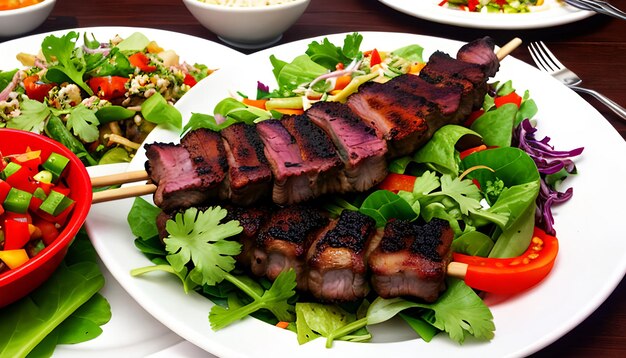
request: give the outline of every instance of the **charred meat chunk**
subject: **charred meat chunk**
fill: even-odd
[[[260,231],[257,240],[251,267],[253,274],[273,280],[282,272],[294,268],[298,282],[298,289],[305,290],[307,286],[306,271],[306,254],[311,243],[320,230],[328,224],[329,219],[318,209],[307,206],[294,205],[279,209],[274,213]]]
[[[344,104],[337,102],[316,102],[306,113],[310,120],[325,131],[334,143],[340,157],[344,164],[342,175],[342,184],[341,192],[364,191],[369,189],[383,180],[387,174],[387,164],[385,158],[387,151],[387,146],[385,141],[377,137],[374,129],[368,126]]]
[[[402,220],[396,220],[389,222],[385,228],[382,238],[369,257],[368,265],[372,274],[371,283],[374,290],[383,298],[406,296],[417,297],[429,302],[434,302],[445,288],[445,278],[448,265],[451,259],[450,247],[453,237],[453,232],[446,220],[434,219],[427,224],[420,226],[415,223]]]
[[[263,145],[255,127],[244,123],[237,123],[227,127],[220,132],[223,139],[228,163],[228,167],[226,179],[224,186],[228,193],[227,196],[234,204],[241,205],[249,205],[268,195],[271,193],[272,181],[272,174],[267,160],[263,152]]]
[[[356,211],[344,210],[338,218],[325,228],[312,244],[307,255],[308,279],[308,290],[318,300],[330,302],[350,302],[365,297],[369,291],[366,251],[370,240],[376,233],[375,221],[371,218]]]
[[[489,37],[484,37],[470,42],[462,46],[457,53],[457,59],[466,62],[480,65],[482,70],[487,77],[493,77],[498,71],[500,63],[494,51],[495,45],[494,41]]]
[[[186,208],[198,205],[208,199],[211,194],[210,190],[214,185],[211,181],[206,179],[207,173],[190,157],[188,152],[184,147],[170,143],[154,143],[145,145],[147,159],[146,168],[151,182],[158,186],[153,197],[154,204],[167,212],[179,208]]]

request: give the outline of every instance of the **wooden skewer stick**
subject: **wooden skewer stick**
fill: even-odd
[[[144,185],[136,185],[113,189],[106,190],[102,191],[94,192],[92,198],[92,203],[97,203],[127,198],[140,196],[149,194],[154,193],[157,187],[153,184],[146,184]]]
[[[522,44],[522,40],[521,39],[516,37],[510,41],[502,47],[496,52],[496,57],[497,57],[499,61],[501,61],[514,50]]]
[[[138,171],[133,171],[110,175],[93,178],[91,180],[92,187],[101,187],[105,186],[116,185],[133,182],[142,181],[148,180],[149,176],[145,170],[136,170]]]

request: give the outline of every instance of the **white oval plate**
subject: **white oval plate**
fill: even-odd
[[[110,322],[103,326],[103,333],[95,339],[81,344],[59,346],[55,351],[54,357],[110,357],[115,355],[126,356],[144,356],[158,353],[180,343],[182,339],[143,310],[113,278],[107,269],[103,267],[106,283],[101,292],[112,306],[112,317]],[[200,38],[178,33],[148,28],[124,27],[91,27],[87,28],[70,29],[34,35],[0,43],[0,69],[5,71],[23,67],[14,55],[20,52],[37,54],[45,37],[51,34],[58,36],[74,31],[80,32],[81,36],[78,42],[82,45],[82,33],[94,34],[98,41],[107,41],[118,34],[124,38],[135,32],[142,33],[165,49],[174,50],[180,57],[181,61],[205,64],[211,68],[217,68],[225,66],[233,59],[244,55],[223,45]],[[126,171],[127,164],[89,166],[89,171],[94,177]],[[104,237],[109,235],[105,232]]]
[[[584,153],[577,161],[580,175],[568,179],[568,184],[574,187],[574,196],[569,202],[555,210],[556,229],[560,240],[560,253],[552,273],[539,285],[514,297],[488,296],[486,300],[494,315],[496,334],[492,342],[477,342],[469,339],[461,347],[442,334],[429,343],[420,340],[400,322],[371,327],[374,332],[374,344],[336,342],[332,349],[324,349],[324,341],[319,339],[300,346],[292,332],[277,328],[249,317],[218,332],[211,331],[208,321],[208,313],[213,303],[196,293],[185,294],[178,279],[172,275],[155,273],[136,278],[129,276],[130,270],[152,264],[133,245],[134,238],[125,219],[133,199],[94,205],[87,223],[87,227],[100,256],[113,275],[144,309],[183,338],[213,354],[226,357],[320,357],[440,356],[451,357],[488,356],[526,356],[550,344],[580,323],[606,299],[623,277],[626,270],[626,241],[623,236],[621,203],[626,202],[626,191],[623,186],[604,184],[616,178],[626,178],[626,168],[611,158],[626,158],[626,143],[599,113],[580,97],[549,76],[518,60],[510,57],[503,60],[497,79],[511,80],[519,91],[529,90],[540,110],[536,117],[539,123],[538,138],[549,134],[555,147],[563,151],[584,145]],[[303,53],[313,38],[269,49],[247,56],[245,62],[225,68],[201,82],[177,104],[186,120],[192,112],[211,113],[216,103],[237,90],[254,96],[258,79],[275,88],[269,60],[270,53],[287,61]],[[374,48],[389,50],[415,43],[425,47],[425,59],[437,48],[454,55],[462,43],[445,39],[398,33],[365,33],[362,50]],[[177,142],[179,134],[157,128],[146,141]],[[130,165],[130,170],[142,168],[146,154],[141,151]],[[341,44],[345,34],[327,36],[334,44]]]
[[[577,9],[567,5],[563,5],[554,0],[546,0],[543,6],[534,9],[528,13],[505,14],[497,13],[479,13],[450,9],[438,5],[442,0],[378,0],[382,3],[401,12],[420,18],[441,23],[466,27],[492,29],[525,29],[540,28],[560,25],[584,19],[594,14],[593,12]]]

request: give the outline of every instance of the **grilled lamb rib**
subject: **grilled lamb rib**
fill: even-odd
[[[368,216],[355,211],[344,210],[338,219],[332,221],[311,245],[307,257],[308,290],[316,298],[321,301],[340,302],[351,302],[366,296],[369,291],[367,263],[367,251],[371,238],[377,233],[374,220]]]
[[[434,302],[445,288],[444,280],[451,257],[450,247],[453,237],[453,232],[446,220],[434,219],[421,227],[412,222],[401,220],[390,221],[386,226],[382,238],[370,255],[368,263],[371,271],[371,283],[374,290],[383,298],[410,296],[421,298],[429,302]]]

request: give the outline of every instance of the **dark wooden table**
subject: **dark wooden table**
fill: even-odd
[[[583,78],[585,86],[603,93],[622,105],[626,106],[626,22],[601,15],[597,15],[575,23],[550,28],[527,30],[496,30],[470,29],[435,23],[406,15],[387,7],[375,0],[312,0],[306,12],[284,36],[280,44],[313,36],[352,31],[383,31],[404,32],[435,36],[464,41],[487,35],[493,37],[500,46],[516,36],[527,42],[541,40],[547,43],[559,59]],[[45,32],[70,28],[96,26],[130,26],[149,27],[185,33],[218,42],[216,36],[201,26],[191,15],[180,1],[168,0],[111,0],[105,1],[83,0],[59,0],[49,19],[34,32]],[[624,280],[603,305],[585,321],[562,338],[538,353],[537,357],[565,356],[570,357],[626,357],[626,284]],[[626,123],[591,97],[584,97],[600,111],[622,136],[626,139]],[[515,50],[511,55],[532,64],[528,50],[523,46]],[[626,0],[609,0],[618,7],[626,11]],[[624,178],[616,178],[617,182],[623,182]]]

